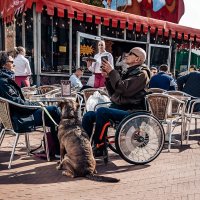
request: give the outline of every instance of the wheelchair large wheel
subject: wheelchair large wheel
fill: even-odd
[[[128,116],[120,123],[116,132],[115,143],[117,151],[122,158],[129,163],[134,164],[145,164],[150,162],[154,160],[161,152],[164,144],[165,136],[163,127],[159,120],[149,113],[145,112],[137,112],[139,113],[134,113]]]

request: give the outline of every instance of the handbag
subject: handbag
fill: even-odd
[[[52,136],[52,133],[51,132],[47,132],[46,135],[48,145],[49,151],[49,155],[50,157],[54,157],[56,153],[56,149],[54,140]],[[47,154],[46,149],[46,145],[45,134],[43,137],[43,142],[45,153],[46,154]]]
[[[100,107],[109,107],[109,104],[100,104],[100,103],[110,102],[110,98],[109,97],[105,95],[101,95],[98,91],[95,91],[88,99],[86,103],[86,110],[89,111],[96,111],[94,110]],[[101,105],[97,105],[99,106],[96,105],[99,104]]]
[[[44,135],[42,140],[40,146],[39,146],[36,148],[31,150],[30,153],[42,159],[47,159],[46,144],[45,135]],[[46,135],[49,151],[49,156],[51,157],[55,157],[56,151],[55,143],[51,132],[47,132],[45,133]],[[42,145],[43,147],[43,149],[39,151],[36,150],[41,149]]]

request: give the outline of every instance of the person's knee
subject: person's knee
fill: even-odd
[[[58,107],[56,106],[50,106],[46,107],[47,110],[53,118],[56,118],[54,119],[58,122],[57,123],[60,121],[61,113]]]
[[[97,109],[96,114],[98,116],[105,116],[108,112],[109,108],[105,107],[101,107]]]
[[[95,119],[95,112],[93,111],[87,111],[89,112],[85,113],[82,119],[82,124],[87,123],[93,122]]]

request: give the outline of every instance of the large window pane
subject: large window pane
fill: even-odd
[[[41,66],[42,66],[41,70],[42,72],[55,73],[59,73],[68,72],[69,60],[69,23],[68,19],[64,18],[59,18],[55,15],[52,17],[47,15],[46,10],[44,10],[42,14],[41,25],[41,45],[42,61]]]
[[[180,50],[177,50],[176,59],[176,72],[177,76],[179,75],[183,75],[187,73],[188,63],[189,51],[184,49]]]
[[[152,46],[151,45],[150,52],[150,67],[155,66],[155,67],[159,67],[162,64],[168,64],[168,58],[169,52],[169,48],[158,47]]]

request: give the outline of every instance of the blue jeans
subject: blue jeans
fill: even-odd
[[[49,127],[50,127],[52,136],[54,140],[56,149],[56,154],[60,155],[60,148],[59,141],[57,135],[58,131],[54,124],[49,117],[48,117],[45,112],[45,125]],[[61,113],[59,109],[55,106],[47,106],[46,108],[50,114],[57,124],[59,124],[60,123]],[[39,109],[33,113],[34,118],[34,122],[35,126],[41,126],[43,125],[42,120],[42,111],[43,110]]]
[[[84,114],[82,121],[82,126],[90,138],[93,132],[94,122],[96,122],[93,139],[94,140],[94,144],[98,144],[102,142],[102,141],[99,140],[99,137],[103,128],[104,125],[111,120],[112,121],[114,122],[119,121],[119,122],[128,115],[131,114],[127,111],[125,111],[117,109],[111,108],[102,107],[98,109],[96,110],[98,111],[90,111]],[[106,134],[106,133],[104,133],[103,142]]]

